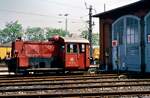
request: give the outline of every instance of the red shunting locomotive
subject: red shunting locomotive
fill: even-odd
[[[89,50],[89,41],[85,39],[79,38],[63,38],[58,36],[54,36],[47,41],[24,41],[20,39],[19,39],[12,43],[12,50],[11,57],[8,62],[8,68],[9,72],[20,73],[25,72],[29,73],[30,72],[41,72],[45,71],[49,72],[56,71],[71,71],[86,70],[88,69],[90,65],[90,62],[89,57],[90,59]]]

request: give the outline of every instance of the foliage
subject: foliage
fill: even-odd
[[[22,25],[17,22],[19,21],[14,21],[16,22],[11,22],[6,24],[4,29],[0,31],[0,35],[1,41],[0,39],[1,43],[13,41],[17,38],[22,36],[22,32],[21,34],[22,30]]]
[[[99,44],[99,34],[97,33],[93,34],[92,35],[92,41],[93,45],[98,46]]]
[[[59,35],[64,37],[65,36],[70,33],[67,32],[67,34],[64,30],[60,29],[48,28],[48,27],[44,29],[43,29],[39,27],[34,27],[30,28],[32,27],[28,27],[26,31],[26,35],[25,36],[27,40],[44,40],[49,38],[55,35]]]
[[[47,39],[53,36],[53,35],[57,35],[65,37],[65,36],[69,34],[69,32],[67,32],[61,29],[56,29],[50,28],[46,28],[46,37]]]
[[[99,34],[95,33],[93,34],[92,35],[92,44],[95,46],[99,45]],[[88,31],[86,29],[84,32],[83,30],[80,36],[83,38],[89,39],[88,38]]]
[[[38,27],[29,27],[25,30],[24,31],[26,32],[23,32],[22,25],[17,22],[19,21],[12,22],[12,21],[6,24],[4,29],[0,29],[0,43],[4,43],[6,42],[13,41],[19,37],[22,37],[26,39],[27,40],[45,40],[53,36],[53,35],[57,35],[65,37],[66,35],[70,36],[72,35],[69,35],[69,32],[65,32],[67,31],[61,29],[51,28],[48,27],[43,29],[44,28]],[[94,45],[98,45],[99,39],[97,38],[99,38],[98,34],[92,34],[92,44]],[[86,30],[82,32],[80,36],[84,38],[88,39],[88,31]]]
[[[83,38],[88,39],[88,32],[89,31],[85,30],[83,31],[82,31],[80,36]]]
[[[45,40],[44,34],[45,36],[44,31],[42,28],[38,27],[28,27],[25,34],[27,35],[25,35],[27,40]]]
[[[2,30],[0,30],[0,43],[4,43],[3,42],[4,39]]]
[[[48,27],[44,29],[39,27],[29,27],[26,29],[24,33],[22,33],[23,29],[22,30],[22,25],[17,22],[19,21],[12,22],[12,21],[6,24],[4,29],[0,30],[0,43],[3,43],[13,41],[17,39],[19,37],[23,37],[27,40],[44,40],[49,38],[53,36],[54,35],[59,35],[65,37],[63,36],[69,35],[69,32],[67,32],[61,29],[49,28]]]

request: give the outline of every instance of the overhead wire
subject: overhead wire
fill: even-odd
[[[72,8],[85,9],[80,6],[76,6],[71,4],[68,4],[55,1],[57,0],[53,1],[45,0],[40,0],[43,1],[41,2],[46,1],[50,4],[53,4],[51,3],[55,4],[66,7]]]
[[[52,1],[46,0],[44,0],[44,1],[49,3],[50,5],[52,3],[60,5],[60,6],[72,8],[84,9],[84,8],[80,6],[76,6],[71,4],[62,3],[58,2],[55,0],[56,1],[50,0]],[[79,19],[76,18],[77,21],[78,20],[80,19],[78,18]],[[89,16],[87,15],[83,15],[85,16]],[[84,17],[83,16],[79,16],[80,17]],[[41,0],[42,1],[43,3],[43,0]],[[76,17],[77,17],[76,15],[75,17]],[[75,18],[74,18],[74,19],[75,19]]]
[[[5,9],[0,9],[0,11],[9,12],[17,13],[18,14],[31,15],[44,17],[55,18],[59,19],[57,18],[61,19],[59,18],[64,19],[65,19],[65,17],[61,17],[57,16],[58,17],[54,16],[48,15],[36,13],[28,12],[19,11],[15,10]],[[76,20],[80,20],[80,18],[70,18],[68,19]]]
[[[0,9],[0,11],[9,12],[11,12],[19,14],[32,15],[36,16],[49,17],[53,17],[53,16],[41,14],[38,13],[26,12],[14,10],[10,9],[12,10],[8,9]],[[56,18],[55,16],[54,18]]]
[[[0,11],[11,12],[19,14],[32,15],[43,17],[51,17],[53,16],[40,14],[39,13],[25,12],[13,10],[4,9],[0,9]],[[80,17],[79,19],[75,18],[77,19],[72,19],[71,17],[70,23],[76,24],[80,24],[85,23],[85,21],[83,22]],[[53,17],[53,18],[57,18],[58,19],[58,17],[60,18],[59,19],[62,18],[60,19],[62,19],[66,18],[64,17],[60,17],[59,16],[57,17]],[[55,23],[56,21],[58,23],[59,20],[57,21],[56,19]],[[85,16],[85,15],[84,14],[84,16]],[[65,20],[63,20],[63,21],[64,21]]]
[[[25,11],[18,11],[18,10],[14,10],[14,9],[2,9],[2,8],[0,8],[0,11],[3,11],[3,12],[11,12],[11,13],[16,13],[16,14],[33,15],[33,16],[48,17],[48,18],[54,18],[54,19],[65,19],[66,17],[64,16],[64,17],[60,17],[60,16],[52,16],[52,15],[48,15],[48,14],[41,14],[41,13],[36,13],[36,12],[25,12]],[[85,23],[81,20],[81,18],[78,18],[76,17],[76,18],[73,18],[73,17],[68,17],[70,19],[70,22],[73,21],[72,23]],[[52,2],[56,4],[58,4],[62,6],[70,7],[69,6],[75,8],[83,9],[82,7],[78,7],[78,6],[72,6],[72,5],[70,5],[68,6],[68,4],[62,4],[62,3],[58,3],[58,2]],[[89,15],[80,16],[80,17],[84,17]],[[67,5],[67,6],[66,5]],[[57,21],[57,20],[56,20]],[[75,21],[76,20],[76,21]],[[78,21],[77,21],[78,20]],[[80,21],[79,21],[80,20]]]

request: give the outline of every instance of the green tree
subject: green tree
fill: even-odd
[[[85,30],[83,32],[82,30],[80,37],[87,39],[88,39],[88,32],[89,31]]]
[[[99,34],[98,33],[94,33],[93,35],[92,33],[92,42],[94,46],[98,46],[99,44]]]
[[[0,44],[3,43],[4,37],[3,39],[3,34],[1,33],[3,33],[1,29],[0,32]]]
[[[95,46],[99,45],[99,34],[97,33],[93,33],[92,36],[92,44]],[[88,39],[88,35],[89,33],[86,29],[84,32],[83,30],[80,36],[81,37],[87,39]]]
[[[26,31],[25,35],[26,33],[25,37],[28,39],[26,40],[45,40],[45,38],[44,29],[43,29],[39,27],[28,27],[26,30]]]
[[[16,38],[23,36],[22,35],[21,31],[22,33],[22,25],[17,22],[19,21],[12,22],[11,20],[11,22],[6,24],[5,26],[7,26],[2,30],[0,31],[0,35],[1,41],[2,43],[7,42],[8,42],[16,40]]]
[[[47,28],[45,28],[46,32],[46,37],[47,39],[55,35],[57,35],[65,37],[67,35],[69,35],[69,32],[67,32],[61,29]]]

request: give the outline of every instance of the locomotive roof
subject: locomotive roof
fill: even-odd
[[[82,38],[78,38],[68,37],[64,37],[64,42],[68,42],[77,43],[88,43],[90,42],[86,39]]]

